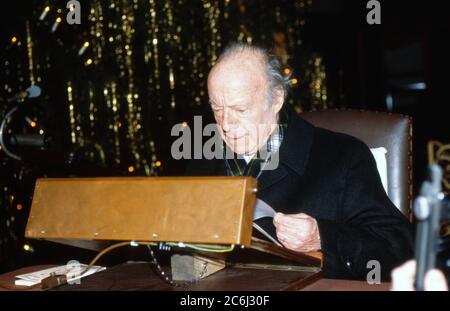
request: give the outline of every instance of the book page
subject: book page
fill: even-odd
[[[274,217],[276,212],[275,211],[272,207],[265,202],[260,199],[256,199],[256,203],[255,207],[253,220],[257,220],[264,217]]]
[[[260,237],[274,243],[278,246],[282,247],[281,243],[277,240],[275,227],[273,224],[273,219],[276,212],[273,208],[261,199],[256,199],[256,204],[254,212],[253,223],[253,227],[262,235]],[[258,234],[253,233],[254,236],[258,237]]]

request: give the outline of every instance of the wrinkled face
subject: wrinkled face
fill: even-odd
[[[267,80],[264,65],[258,56],[245,54],[247,55],[233,56],[215,65],[208,76],[208,90],[211,107],[222,138],[235,154],[254,155],[265,142],[276,126],[278,112],[281,108],[284,96],[281,92],[274,101],[268,100]]]

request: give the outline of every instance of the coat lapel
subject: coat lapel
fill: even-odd
[[[307,164],[313,140],[314,130],[314,126],[301,118],[294,113],[290,113],[288,126],[286,136],[281,145],[279,152],[279,166],[274,170],[266,170],[262,172],[258,181],[258,186],[259,192],[274,186],[288,175],[289,169],[301,176],[303,174]]]

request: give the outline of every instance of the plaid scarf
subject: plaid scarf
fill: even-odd
[[[287,130],[288,116],[285,110],[281,109],[279,116],[279,123],[273,132],[254,157],[247,163],[242,155],[238,155],[232,152],[224,141],[224,146],[223,150],[224,154],[224,159],[227,170],[227,176],[251,176],[258,178],[261,174],[265,165],[270,159],[271,155],[278,152],[284,138]],[[234,158],[230,159],[225,156],[232,153]]]

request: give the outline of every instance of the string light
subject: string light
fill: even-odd
[[[25,119],[30,126],[30,127],[35,128],[37,126],[37,122],[31,119],[27,116],[26,115]]]
[[[118,103],[116,91],[116,84],[113,80],[109,85],[109,89],[111,89],[111,92],[108,92],[108,88],[106,88],[106,93],[108,96],[107,102],[111,112],[112,118],[110,125],[110,129],[112,129],[113,133],[113,137],[115,154],[114,159],[116,164],[119,165],[121,161],[120,140],[119,129],[117,125],[118,121],[119,121],[120,117],[118,113]]]
[[[36,80],[35,78],[34,67],[33,47],[33,42],[31,36],[30,26],[28,21],[26,22],[27,44],[27,50],[28,62],[29,76],[30,84],[34,85]]]
[[[314,55],[309,62],[311,69],[307,71],[307,75],[310,81],[311,81],[310,86],[312,109],[317,110],[322,110],[327,108],[327,98],[326,77],[326,73],[325,68],[322,57],[318,55]]]
[[[25,244],[24,243],[23,248],[26,252],[34,252],[34,248],[31,246],[27,244]]]
[[[159,28],[157,24],[156,7],[156,0],[150,0],[150,11],[151,21],[150,28],[148,28],[149,35],[152,37],[153,61],[154,59],[153,66],[153,75],[154,79],[150,78],[150,83],[155,83],[156,93],[157,97],[160,95],[159,91],[161,87],[160,84],[159,62],[158,43],[158,37],[157,39]]]
[[[93,86],[91,81],[89,81],[88,87],[89,107],[89,130],[90,138],[93,139],[95,138],[95,133],[96,133],[95,129],[95,125],[97,109],[94,102],[94,93]],[[98,149],[99,153],[104,153],[103,149],[99,146],[95,148]],[[94,161],[94,155],[92,152],[90,155],[90,159]]]
[[[39,20],[44,20],[47,15],[47,14],[50,10],[50,6],[46,6],[42,12],[39,18]]]
[[[81,47],[78,52],[78,55],[81,56],[86,50],[89,46],[91,44],[87,41],[85,41]]]
[[[217,59],[217,51],[221,46],[220,39],[221,39],[218,28],[219,24],[220,12],[219,2],[217,1],[212,2],[204,1],[205,16],[209,22],[210,33],[211,39],[211,43],[209,47],[209,53],[210,57],[208,65],[211,67]]]
[[[70,80],[67,83],[67,96],[69,107],[70,129],[71,127],[71,140],[72,144],[76,144],[77,142],[75,115],[74,108],[72,88],[72,84]]]
[[[51,32],[54,33],[57,29],[62,20],[61,17],[57,17],[52,27]]]

